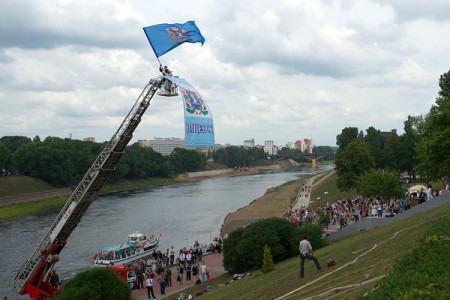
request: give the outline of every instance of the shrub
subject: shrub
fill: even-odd
[[[300,227],[286,220],[279,218],[271,218],[256,222],[244,228],[238,229],[230,233],[228,237],[224,242],[224,268],[231,274],[244,272],[245,271],[259,269],[263,260],[264,248],[266,244],[271,250],[273,262],[278,262],[298,254],[298,245],[304,234],[307,234],[311,243],[316,250],[327,243],[322,237],[323,232],[320,226],[314,225]]]
[[[105,299],[114,300],[127,300],[131,299],[131,291],[129,285],[123,280],[113,271],[109,268],[96,267],[79,273],[65,285],[61,292],[57,297],[58,300],[101,300]]]
[[[271,253],[271,248],[266,245],[265,244],[264,252],[264,256],[262,270],[263,273],[267,273],[273,270],[274,268],[274,266]]]

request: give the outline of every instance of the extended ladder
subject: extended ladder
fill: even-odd
[[[31,298],[36,299],[44,299],[57,292],[44,279],[45,274],[49,271],[53,264],[59,260],[59,254],[67,242],[67,239],[75,228],[103,185],[107,180],[114,169],[116,164],[122,155],[125,148],[133,136],[134,131],[140,122],[143,115],[148,107],[153,96],[161,85],[161,78],[155,78],[150,80],[143,90],[139,97],[130,111],[123,121],[119,128],[93,163],[71,195],[67,202],[30,258],[24,264],[16,276],[13,284],[15,289],[21,294],[28,293]]]

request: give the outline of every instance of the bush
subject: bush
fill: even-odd
[[[101,300],[105,299],[114,300],[127,300],[131,299],[131,290],[128,284],[123,280],[113,271],[109,268],[96,267],[79,273],[65,285],[61,292],[57,297],[58,300]]]
[[[271,253],[271,249],[266,244],[264,250],[264,255],[263,264],[261,269],[263,273],[267,273],[273,270],[274,268],[274,266]]]
[[[259,269],[263,260],[264,248],[266,244],[271,250],[273,262],[275,263],[299,254],[298,253],[298,245],[304,234],[307,234],[315,250],[327,244],[322,236],[323,232],[320,226],[314,225],[300,227],[286,220],[279,218],[271,218],[265,220],[259,221],[247,226],[248,227],[238,229],[230,233],[228,237],[224,242],[224,267],[230,274],[241,273],[245,271]]]

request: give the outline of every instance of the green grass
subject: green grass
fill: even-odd
[[[0,197],[4,197],[13,196],[32,193],[36,192],[40,192],[47,191],[55,189],[55,188],[43,181],[38,179],[26,176],[2,176],[0,179]]]
[[[271,272],[264,274],[259,270],[253,272],[252,276],[230,283],[230,275],[220,276],[211,281],[212,290],[201,297],[207,299],[275,299],[292,292],[289,296],[283,297],[283,299],[302,299],[313,296],[318,296],[313,299],[353,299],[374,287],[376,281],[351,288],[345,288],[345,286],[362,283],[386,274],[392,269],[395,263],[417,246],[428,228],[439,219],[450,218],[450,203],[439,208],[369,231],[364,232],[335,242],[315,252],[325,272],[317,273],[312,262],[308,261],[305,266],[305,279],[298,278],[299,268],[299,261],[297,257],[289,259],[275,265],[275,269]],[[195,286],[186,290],[185,292],[194,294],[200,291],[204,286]],[[331,259],[336,260],[337,266],[326,268],[326,262]],[[333,293],[319,294],[336,289]],[[224,287],[217,287],[218,283]]]
[[[0,221],[16,217],[23,215],[33,213],[45,209],[54,207],[63,206],[67,201],[69,197],[62,197],[58,198],[51,199],[25,204],[9,206],[0,208]]]
[[[311,194],[311,200],[315,202],[311,205],[314,207],[317,207],[327,202],[331,203],[335,201],[340,199],[344,199],[352,196],[356,194],[356,189],[349,192],[341,192],[337,186],[337,179],[338,177],[336,173],[335,173],[328,178],[318,186],[315,186]],[[324,192],[328,192],[328,195],[324,196]],[[317,201],[318,196],[321,198]]]

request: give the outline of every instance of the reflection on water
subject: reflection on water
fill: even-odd
[[[219,178],[129,192],[124,192],[101,197],[94,201],[70,237],[67,245],[60,255],[60,261],[56,266],[62,279],[93,265],[93,256],[98,249],[125,241],[130,233],[137,231],[161,236],[160,250],[164,251],[172,245],[176,248],[192,245],[196,239],[201,243],[209,243],[211,239],[218,235],[225,216],[264,194],[267,189],[311,173],[310,171],[297,171],[293,172],[279,172],[259,175]],[[0,296],[8,295],[8,299],[21,298],[11,288],[14,277],[25,260],[30,257],[35,248],[54,220],[60,209],[58,208],[0,223],[0,266]]]

